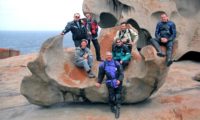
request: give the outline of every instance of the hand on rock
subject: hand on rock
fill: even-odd
[[[98,88],[100,88],[101,84],[100,83],[96,83],[95,86]]]

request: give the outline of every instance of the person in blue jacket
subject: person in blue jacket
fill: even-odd
[[[170,21],[166,13],[163,13],[160,15],[161,21],[158,22],[156,27],[155,36],[157,38],[152,38],[150,41],[154,47],[155,47],[157,51],[157,55],[161,57],[164,57],[166,55],[166,65],[169,66],[171,65],[173,61],[172,60],[172,56],[173,44],[176,37],[176,26],[174,22]],[[161,50],[160,45],[162,45],[166,46],[167,52],[166,50],[166,54],[165,55]]]
[[[101,85],[105,75],[106,75],[106,85],[108,89],[109,95],[109,103],[111,107],[111,111],[114,112],[115,112],[115,117],[118,118],[119,116],[119,111],[121,103],[121,95],[123,79],[124,77],[123,70],[119,62],[117,61],[113,60],[111,52],[106,52],[106,60],[99,65],[98,80],[95,86],[99,88]]]

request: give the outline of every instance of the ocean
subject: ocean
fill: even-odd
[[[24,54],[35,53],[39,52],[40,48],[44,41],[45,41],[49,38],[57,35],[60,34],[61,31],[0,31],[0,48],[7,48],[17,50],[21,51],[20,52],[20,54]],[[64,38],[63,45],[65,47],[73,47],[74,45],[72,39],[71,33],[70,32],[66,34]]]

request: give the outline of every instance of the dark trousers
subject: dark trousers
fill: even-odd
[[[151,44],[154,46],[157,51],[158,52],[162,52],[160,46],[161,45],[165,46],[166,48],[166,52],[167,60],[172,60],[172,55],[173,45],[173,41],[169,41],[166,43],[162,43],[159,39],[155,38],[151,38],[153,39],[150,39]]]
[[[75,47],[80,47],[81,43],[81,40],[73,40],[74,42]]]
[[[107,85],[108,90],[109,94],[109,103],[111,106],[120,105],[121,103],[121,95],[122,87],[122,83],[120,83],[120,85],[116,88],[112,88],[112,87]]]
[[[95,49],[96,54],[96,58],[97,60],[101,60],[100,50],[100,46],[97,39],[90,39],[92,40],[88,39],[88,43],[87,47],[90,48],[90,42],[91,40],[93,44]]]
[[[126,61],[123,61],[121,65],[123,69],[124,70],[128,65],[130,61],[128,60],[124,60]],[[122,60],[120,59],[115,60],[119,62]]]

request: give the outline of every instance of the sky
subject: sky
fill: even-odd
[[[82,11],[82,6],[83,0],[0,0],[0,30],[56,30],[63,30],[68,21],[74,20],[73,19],[73,14],[77,12],[81,13],[81,17],[84,17]]]

